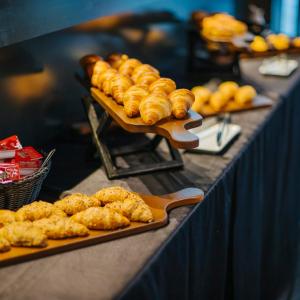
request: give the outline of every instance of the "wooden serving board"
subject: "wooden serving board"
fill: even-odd
[[[175,148],[190,149],[197,147],[199,144],[199,140],[197,136],[189,132],[188,129],[194,128],[200,126],[202,123],[202,116],[191,110],[188,113],[187,118],[180,120],[172,118],[162,120],[151,126],[145,124],[140,117],[132,118],[127,117],[122,106],[118,104],[110,97],[108,97],[98,89],[91,87],[91,96],[103,107],[117,123],[127,131],[136,133],[140,132],[147,133],[155,133],[160,135],[166,137]]]
[[[204,195],[202,190],[195,188],[187,188],[174,193],[161,196],[147,195],[141,195],[144,200],[150,207],[154,216],[154,222],[145,224],[143,223],[132,222],[129,227],[122,229],[110,231],[106,231],[90,230],[90,235],[87,237],[82,237],[59,240],[48,240],[48,246],[45,248],[36,248],[14,247],[8,252],[4,253],[0,253],[0,266],[5,266],[30,260],[40,258],[59,253],[96,244],[123,237],[162,227],[168,223],[168,212],[172,209],[181,206],[195,204],[203,200]]]
[[[228,105],[224,107],[221,111],[215,112],[202,112],[203,117],[208,117],[218,115],[224,113],[231,113],[244,111],[257,109],[272,106],[273,104],[273,100],[265,96],[261,95],[257,95],[253,100],[252,103],[246,105],[240,106],[237,105],[239,104],[235,104],[230,106]]]

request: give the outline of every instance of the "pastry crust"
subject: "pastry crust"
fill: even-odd
[[[9,241],[3,237],[0,236],[0,253],[3,253],[9,251],[11,248]]]
[[[177,119],[181,119],[185,118],[189,110],[193,104],[195,99],[194,95],[190,90],[186,89],[177,89],[172,92],[169,96],[170,101],[172,105],[172,113]]]
[[[39,227],[32,225],[34,224],[30,222],[15,222],[10,224],[5,225],[4,227],[0,229],[0,237],[7,239],[9,243],[13,246],[20,247],[47,247],[47,237]]]
[[[92,207],[76,214],[71,217],[71,220],[82,224],[86,226],[87,228],[97,230],[111,230],[125,227],[130,225],[130,221],[127,218],[111,209],[103,207]]]
[[[123,100],[124,108],[125,112],[128,117],[135,117],[139,115],[140,114],[139,110],[139,106],[141,102],[148,94],[146,90],[139,86],[135,85],[132,85],[124,94]]]
[[[101,206],[101,202],[99,198],[95,197],[90,197],[84,194],[79,193],[75,193],[68,196],[67,196],[61,200],[56,201],[54,204],[57,208],[63,211],[68,215],[72,215],[91,207],[97,206]]]
[[[52,204],[44,201],[36,201],[32,203],[27,205],[26,205],[19,209],[16,213],[16,220],[19,221],[33,221],[44,218],[48,218],[55,215],[55,216],[66,217],[65,213]]]
[[[6,210],[0,210],[0,226],[6,225],[7,224],[12,223],[16,221],[16,213],[14,211]]]
[[[128,60],[123,61],[118,70],[120,73],[121,74],[126,76],[131,77],[132,73],[133,73],[134,69],[142,64],[139,60],[132,58],[130,59],[126,59]]]
[[[83,225],[73,221],[71,219],[65,218],[51,218],[49,219],[41,219],[34,222],[33,224],[41,229],[46,235],[49,239],[60,239],[76,237],[81,237],[89,235],[89,232],[87,228]]]
[[[172,79],[168,78],[162,78],[164,77],[160,78],[155,81],[150,85],[149,90],[151,92],[153,92],[157,90],[165,92],[168,95],[176,89],[176,84]]]
[[[119,104],[123,104],[123,98],[124,94],[133,84],[132,80],[128,77],[121,74],[116,74],[112,79],[110,85],[111,89],[111,93],[115,101]]]
[[[148,64],[143,64],[135,68],[132,74],[132,80],[136,83],[138,83],[140,77],[144,75],[146,73],[153,73],[157,75],[158,75],[158,80],[160,73],[159,75],[159,71],[155,68]]]

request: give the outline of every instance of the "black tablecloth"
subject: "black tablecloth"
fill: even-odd
[[[300,193],[300,135],[298,131],[300,127],[300,98],[299,73],[294,74],[290,79],[261,78],[256,69],[261,60],[253,60],[244,62],[244,75],[268,91],[272,89],[282,97],[256,130],[248,142],[234,159],[228,165],[224,172],[209,190],[203,203],[195,207],[191,215],[176,231],[152,258],[120,296],[121,299],[250,299],[297,299],[296,275],[300,212],[298,197]]]

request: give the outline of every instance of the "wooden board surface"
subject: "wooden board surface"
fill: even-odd
[[[110,231],[106,231],[90,230],[90,235],[87,237],[82,237],[59,240],[48,240],[48,246],[45,248],[12,247],[11,251],[4,253],[0,253],[0,266],[4,266],[44,257],[62,252],[95,244],[139,233],[164,226],[168,223],[168,211],[176,207],[187,205],[195,204],[203,200],[203,191],[196,188],[187,188],[174,193],[161,196],[147,195],[141,195],[144,200],[150,207],[153,213],[154,218],[154,222],[145,224],[146,223],[131,222],[131,225],[127,228]]]
[[[225,106],[222,110],[218,112],[214,112],[206,113],[202,112],[202,114],[204,117],[208,117],[213,116],[224,113],[229,112],[231,113],[244,111],[257,109],[272,106],[273,104],[273,100],[265,96],[261,95],[257,95],[253,100],[253,102],[249,104],[242,106],[235,105],[237,106],[235,107],[231,107]]]
[[[160,135],[166,137],[175,148],[190,149],[197,147],[200,144],[197,136],[189,132],[188,129],[194,128],[200,126],[202,123],[202,116],[191,110],[189,112],[187,118],[181,120],[173,119],[175,118],[165,119],[160,121],[154,125],[150,126],[145,124],[140,117],[132,118],[126,116],[123,106],[119,105],[110,97],[108,97],[98,89],[91,87],[91,96],[104,108],[119,125],[129,132],[134,132],[155,133]]]

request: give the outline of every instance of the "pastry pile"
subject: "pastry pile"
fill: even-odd
[[[251,85],[239,86],[236,82],[230,81],[221,83],[218,87],[218,89],[214,92],[203,86],[195,86],[192,90],[195,96],[195,101],[192,107],[193,110],[204,115],[208,115],[213,114],[224,111],[237,109],[242,108],[250,104],[256,95],[256,91]]]
[[[17,211],[4,210],[0,210],[0,252],[7,252],[13,247],[47,247],[47,239],[60,239],[78,237],[83,237],[89,235],[89,230],[113,230],[129,226],[131,222],[139,222],[148,223],[153,221],[153,215],[150,208],[138,194],[117,186],[105,188],[90,196],[78,193],[72,194],[51,204],[43,201],[37,201],[24,206]]]
[[[176,89],[176,84],[172,79],[160,77],[159,71],[151,65],[143,63],[137,59],[131,58],[124,54],[111,54],[105,62],[101,57],[94,55],[90,55],[86,56],[81,59],[81,64],[91,79],[91,84],[100,90],[105,94],[112,97],[119,105],[123,105],[126,115],[131,118],[140,116],[145,124],[149,125],[153,125],[162,119],[167,118],[172,116],[178,119],[185,118],[194,101],[194,95],[189,89]]]

